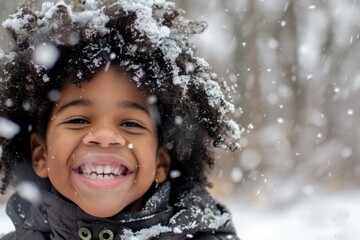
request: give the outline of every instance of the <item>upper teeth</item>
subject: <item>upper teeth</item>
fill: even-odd
[[[85,164],[79,167],[79,172],[82,174],[89,175],[93,174],[102,175],[114,175],[118,176],[119,175],[123,175],[126,171],[126,167],[124,166],[114,165],[110,165],[92,164]]]

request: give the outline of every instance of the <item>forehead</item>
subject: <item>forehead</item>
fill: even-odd
[[[67,100],[77,98],[89,98],[89,100],[104,102],[112,100],[121,100],[134,101],[146,104],[147,100],[147,94],[144,92],[139,90],[133,83],[128,76],[122,74],[117,70],[113,68],[110,68],[106,70],[103,69],[99,71],[90,79],[77,84],[68,83],[64,86],[60,92],[60,97],[58,102],[66,101]]]

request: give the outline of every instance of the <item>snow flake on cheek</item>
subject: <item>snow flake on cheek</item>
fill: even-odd
[[[129,143],[128,146],[128,147],[131,151],[134,147],[134,144],[133,143]]]

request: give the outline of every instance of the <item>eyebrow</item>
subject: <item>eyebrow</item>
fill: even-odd
[[[75,106],[88,106],[92,104],[92,103],[90,100],[86,99],[77,99],[75,100],[74,100],[67,102],[60,107],[57,112],[57,114],[58,114],[64,111],[68,108]],[[146,113],[147,114],[149,114],[149,112],[147,108],[136,102],[130,101],[124,101],[119,104],[120,106],[128,109],[132,109],[139,110]]]
[[[149,113],[148,109],[143,106],[140,104],[136,102],[130,101],[124,101],[120,103],[121,106],[126,108],[131,109],[140,110],[146,113],[146,114],[150,114]]]
[[[87,106],[91,105],[91,101],[86,99],[78,99],[74,100],[67,102],[60,107],[57,112],[57,114],[61,113],[62,112],[68,108],[75,106]]]

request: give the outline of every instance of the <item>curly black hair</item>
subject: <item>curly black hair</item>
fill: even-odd
[[[194,181],[203,185],[208,184],[207,174],[214,164],[213,147],[233,150],[237,148],[236,139],[240,132],[237,124],[227,116],[234,108],[227,95],[229,90],[224,82],[214,74],[205,60],[194,56],[189,40],[192,35],[203,32],[207,23],[192,21],[185,18],[181,9],[176,8],[175,3],[164,1],[126,0],[79,1],[51,3],[47,2],[43,4],[41,11],[34,11],[24,6],[3,23],[13,39],[13,47],[9,53],[0,52],[0,89],[1,95],[0,120],[14,123],[20,128],[14,137],[7,136],[0,131],[2,154],[0,165],[0,173],[3,177],[0,191],[4,192],[10,183],[26,179],[25,173],[17,174],[17,169],[30,168],[31,156],[29,140],[30,134],[34,131],[45,139],[47,125],[54,102],[54,93],[61,91],[63,85],[68,83],[79,84],[83,81],[90,81],[98,70],[112,66],[129,75],[136,86],[150,96],[157,109],[159,144],[167,146],[172,159],[171,170],[178,170],[181,174],[178,181]],[[50,60],[43,62],[34,56],[46,48],[52,50],[44,53]]]

